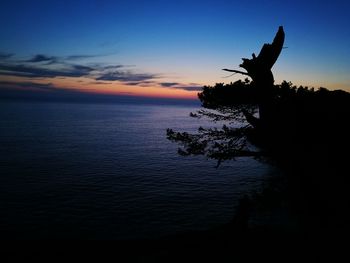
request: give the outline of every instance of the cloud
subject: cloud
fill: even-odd
[[[176,86],[172,88],[179,89],[180,89],[188,91],[202,91],[203,87],[204,86]]]
[[[89,75],[94,69],[90,67],[78,65],[66,65],[66,67],[61,69],[54,69],[39,67],[30,66],[25,64],[16,64],[12,65],[8,64],[0,64],[0,75],[7,75],[24,77],[33,78],[37,78],[52,77],[50,78],[59,77],[81,77]]]
[[[44,62],[53,63],[57,62],[57,57],[52,56],[48,56],[40,54],[36,55],[32,58],[28,60],[24,61],[26,62],[35,63]]]
[[[115,81],[123,83],[124,85],[146,87],[150,86],[193,91],[202,91],[202,85],[191,83],[184,84],[179,82],[165,81],[160,80],[163,76],[160,74],[140,72],[136,72],[130,68],[130,65],[123,65],[119,64],[113,65],[108,65],[101,63],[72,63],[72,60],[77,60],[90,57],[94,57],[96,55],[74,55],[66,57],[61,57],[38,54],[27,60],[17,60],[11,56],[13,54],[0,53],[0,56],[10,58],[0,63],[0,76],[11,76],[24,77],[28,79],[33,79],[33,82],[26,82],[20,83],[16,86],[23,88],[28,87],[44,89],[53,88],[51,84],[39,84],[34,81],[39,78],[76,78],[85,77],[90,79],[92,84],[110,84]],[[1,85],[14,86],[13,84],[2,82]]]
[[[11,58],[14,54],[10,53],[6,53],[0,52],[0,59],[7,59]]]
[[[104,66],[102,67],[104,71],[105,70],[113,70],[123,68],[127,66],[123,65],[107,65],[109,66]]]
[[[96,78],[96,80],[112,81],[131,82],[142,82],[155,79],[159,77],[159,76],[155,74],[143,73],[136,73],[129,71],[114,71],[112,72],[103,73],[103,74]]]
[[[14,82],[0,81],[0,99],[4,99],[37,100],[47,101],[50,100],[55,101],[64,100],[62,101],[71,100],[85,100],[89,99],[91,100],[95,98],[96,94],[85,93],[81,91],[68,88],[59,88],[55,86],[51,83],[47,83],[25,82]]]
[[[82,63],[72,63],[72,60],[77,60],[90,57],[95,57],[98,55],[73,55],[66,57],[49,56],[41,54],[38,54],[27,60],[20,60],[12,59],[0,62],[0,76],[14,76],[30,78],[45,78],[86,77],[98,81],[118,81],[126,83],[128,85],[141,85],[150,84],[146,82],[158,78],[158,74],[142,73],[136,73],[130,70],[123,69],[131,66],[129,65],[122,65],[118,64],[114,65],[105,65],[101,63],[92,64]],[[12,54],[0,53],[1,57],[11,58]]]
[[[159,84],[163,87],[172,87],[180,84],[176,82],[162,82]]]
[[[26,82],[16,82],[4,81],[0,81],[0,89],[3,88],[15,88],[20,89],[18,88],[25,89],[34,89],[32,88],[43,90],[49,90],[56,89],[52,83],[39,83],[24,81]]]
[[[78,60],[90,58],[99,57],[104,55],[71,55],[64,58],[67,60]]]
[[[90,75],[91,72],[95,70],[95,68],[90,66],[68,63],[62,58],[54,56],[49,56],[41,54],[38,54],[27,60],[22,61],[14,59],[8,60],[0,64],[0,75],[15,76],[31,78],[42,78],[49,77],[47,78],[64,77],[81,77]],[[9,57],[9,54],[6,56]]]
[[[81,72],[82,75],[86,75],[90,73],[92,71],[96,70],[96,68],[88,66],[80,65],[71,65],[72,69],[77,72]]]
[[[102,56],[104,55],[85,55],[83,54],[66,56],[66,57],[47,56],[42,54],[37,54],[30,59],[25,61],[26,62],[34,63],[41,62],[47,62],[52,63],[59,62],[64,63],[65,61],[80,60],[89,58],[93,58]]]
[[[90,82],[89,84],[104,85],[111,84],[111,82],[107,82],[97,81],[92,81],[94,82]]]
[[[203,86],[199,84],[193,83],[187,84],[183,84],[176,82],[160,82],[162,83],[158,83],[163,87],[175,89],[178,89],[190,91],[201,91]]]

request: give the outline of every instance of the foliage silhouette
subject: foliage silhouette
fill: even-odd
[[[232,221],[218,229],[177,238],[174,243],[206,244],[207,240],[215,240],[207,245],[208,251],[213,250],[215,255],[224,255],[236,261],[238,256],[245,260],[260,248],[263,254],[257,253],[259,261],[264,256],[270,260],[274,255],[279,261],[286,256],[295,255],[295,259],[306,258],[324,258],[324,251],[329,252],[329,243],[340,242],[350,235],[350,216],[348,212],[350,201],[348,191],[350,184],[348,172],[348,153],[350,146],[350,126],[348,122],[350,114],[350,93],[340,90],[331,91],[322,87],[317,89],[294,85],[290,82],[284,81],[280,84],[276,84],[271,70],[283,48],[284,30],[280,27],[272,44],[265,44],[257,57],[254,53],[251,59],[243,59],[241,66],[245,71],[227,69],[223,70],[250,77],[230,84],[218,83],[214,86],[205,86],[198,95],[203,109],[189,115],[194,118],[207,118],[214,122],[225,122],[222,128],[199,128],[197,133],[178,132],[167,128],[167,138],[180,145],[179,151],[180,155],[203,155],[210,159],[217,160],[218,167],[222,161],[242,156],[249,156],[266,160],[278,166],[282,172],[273,178],[260,192],[242,197],[237,207]],[[311,245],[315,246],[318,250],[313,250]],[[207,255],[202,251],[203,259]],[[326,248],[321,252],[319,247]],[[235,251],[232,255],[226,252]],[[221,244],[214,250],[216,244]]]
[[[290,82],[284,81],[280,84],[275,84],[271,69],[282,49],[284,38],[283,28],[280,27],[272,44],[265,44],[258,56],[252,55],[252,59],[243,59],[241,66],[247,72],[236,70],[224,70],[250,77],[251,79],[240,80],[229,84],[218,83],[214,86],[204,86],[202,92],[198,94],[202,107],[198,112],[189,114],[195,118],[207,118],[215,122],[221,121],[225,123],[221,128],[199,128],[197,133],[178,132],[167,128],[167,138],[180,145],[179,151],[180,155],[203,155],[210,159],[217,160],[217,167],[223,161],[242,156],[249,156],[265,160],[279,167],[283,175],[277,185],[267,185],[263,192],[252,197],[243,197],[231,225],[225,230],[234,229],[233,235],[240,234],[260,237],[264,239],[274,233],[290,233],[294,237],[320,242],[337,239],[342,236],[347,237],[350,233],[350,217],[348,211],[350,200],[348,192],[350,184],[348,172],[348,152],[350,148],[350,127],[349,123],[350,109],[350,93],[340,90],[331,91],[322,87],[317,89],[294,85]],[[285,223],[286,229],[281,232],[280,223],[273,225],[266,225],[259,228],[249,226],[250,212],[254,210],[266,210],[261,214],[270,214],[277,218],[284,210],[288,216]],[[246,228],[243,233],[241,227]]]
[[[220,129],[199,127],[197,134],[190,134],[186,132],[177,132],[167,128],[167,138],[180,144],[179,153],[183,155],[203,155],[211,159],[217,159],[218,165],[223,161],[242,156],[266,157],[270,160],[284,161],[299,151],[318,145],[328,148],[327,137],[331,136],[335,137],[347,130],[345,121],[348,117],[349,111],[350,94],[342,90],[330,91],[324,88],[315,89],[301,86],[297,88],[291,82],[283,81],[280,85],[275,85],[271,68],[276,61],[282,49],[284,40],[284,30],[280,27],[272,44],[264,44],[259,56],[252,55],[252,59],[243,59],[241,66],[248,72],[224,69],[224,70],[249,76],[252,80],[247,79],[228,84],[217,83],[214,87],[204,86],[202,92],[198,94],[203,108],[195,113],[191,113],[190,117],[201,118],[207,118],[215,122],[220,121],[228,122]],[[334,122],[338,122],[338,128],[328,125]]]

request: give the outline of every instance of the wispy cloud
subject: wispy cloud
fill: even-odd
[[[10,53],[6,53],[0,52],[0,59],[7,59],[11,58],[14,54]]]
[[[26,78],[27,82],[19,82],[16,86],[22,88],[29,87],[39,89],[51,89],[55,87],[50,83],[46,84],[34,83],[39,79],[43,79],[47,78],[49,83],[54,78],[75,78],[78,83],[84,81],[78,78],[84,77],[91,80],[88,84],[106,85],[115,82],[130,86],[150,87],[167,88],[191,91],[198,91],[202,90],[202,85],[194,83],[183,83],[168,81],[164,81],[165,75],[158,73],[152,73],[142,72],[130,69],[130,65],[114,64],[116,65],[108,65],[101,63],[95,63],[95,64],[77,61],[81,59],[95,57],[95,55],[73,55],[66,57],[51,56],[42,54],[37,54],[26,60],[19,60],[11,54],[4,53],[0,53],[0,58],[5,58],[0,64],[0,76],[13,76]],[[16,84],[2,81],[0,85],[14,88]],[[28,82],[28,79],[32,79],[34,82]]]
[[[109,65],[107,66],[102,66],[104,67],[98,66],[100,67],[104,70],[114,70],[122,68],[129,67],[125,65]]]
[[[83,91],[67,88],[57,87],[52,83],[38,83],[27,81],[20,82],[0,81],[0,99],[9,99],[42,100],[46,101],[51,100],[75,100],[73,101],[79,100],[96,99],[96,94],[87,93],[81,92]]]
[[[45,62],[49,63],[53,63],[57,62],[57,57],[52,56],[48,56],[41,54],[37,54],[39,55],[36,55],[30,59],[25,61],[25,62],[36,63]]]
[[[187,91],[202,91],[203,87],[204,86],[198,86],[200,85],[196,86],[187,85],[184,85],[180,86],[175,86],[171,88],[186,90]]]
[[[63,63],[67,61],[74,61],[86,59],[100,57],[105,55],[88,55],[82,54],[66,56],[66,57],[49,56],[42,54],[38,54],[34,56],[30,59],[24,61],[27,62],[35,63],[40,62],[49,62],[53,63],[57,62]]]
[[[92,81],[94,82],[90,82],[89,84],[100,85],[104,85],[111,84],[111,82],[107,82],[97,81]]]
[[[115,71],[105,73],[95,79],[98,80],[113,81],[132,82],[142,82],[150,80],[153,80],[159,77],[157,74],[141,73],[136,73],[129,71],[120,71],[117,70]]]
[[[163,87],[173,87],[177,85],[179,85],[179,83],[175,82],[162,82],[159,84]]]
[[[53,69],[41,67],[37,67],[31,66],[24,64],[0,64],[0,75],[7,75],[23,77],[32,78],[42,78],[49,77],[47,78],[62,77],[81,77],[89,75],[94,69],[86,66],[76,65],[68,65],[64,68],[60,69]]]
[[[0,75],[5,75],[32,78],[80,77],[87,77],[95,80],[96,81],[116,81],[128,83],[131,82],[143,82],[152,80],[158,77],[158,74],[142,73],[137,73],[127,68],[131,66],[118,64],[114,65],[110,65],[82,63],[72,63],[72,61],[96,56],[98,55],[74,55],[66,57],[49,56],[41,54],[38,54],[26,60],[7,59],[6,61],[0,62]],[[4,58],[11,58],[13,54],[0,53],[0,56]]]
[[[163,87],[175,89],[178,89],[190,91],[201,91],[203,86],[199,84],[193,83],[187,84],[183,84],[176,82],[162,82],[159,84]]]
[[[83,55],[71,55],[64,58],[67,60],[80,60],[85,59],[99,57],[104,55],[87,55],[81,54]]]
[[[25,81],[23,82],[16,82],[4,81],[0,81],[0,89],[8,88],[23,89],[33,89],[48,90],[56,89],[56,87],[51,83],[38,83]]]

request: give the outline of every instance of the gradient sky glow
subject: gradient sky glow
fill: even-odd
[[[179,98],[195,98],[202,85],[212,85],[218,82],[228,82],[236,80],[242,76],[224,77],[228,75],[221,68],[238,68],[242,57],[250,57],[253,52],[258,53],[263,43],[271,42],[279,26],[283,24],[286,34],[285,47],[273,70],[277,84],[285,79],[297,85],[319,86],[350,91],[350,2],[342,0],[324,1],[233,1],[163,1],[61,0],[57,1],[39,0],[26,1],[14,0],[2,0],[0,6],[0,95],[10,92],[63,92],[77,91],[108,94]]]

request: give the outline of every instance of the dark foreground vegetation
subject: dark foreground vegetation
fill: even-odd
[[[250,156],[277,167],[282,173],[275,177],[260,191],[242,197],[232,221],[222,228],[199,234],[193,245],[207,240],[216,250],[215,255],[223,256],[223,262],[240,259],[280,259],[284,261],[288,259],[319,259],[327,257],[330,261],[344,254],[343,246],[350,233],[350,183],[349,172],[350,126],[348,122],[350,114],[350,93],[341,90],[331,91],[324,88],[312,89],[305,87],[297,87],[286,81],[273,87],[273,99],[270,103],[271,111],[266,123],[259,123],[259,120],[254,118],[249,122],[246,117],[252,118],[259,107],[254,84],[247,80],[224,85],[220,83],[213,87],[206,87],[199,96],[205,109],[190,116],[195,117],[208,117],[216,121],[222,120],[228,123],[221,129],[199,129],[197,134],[168,130],[168,138],[181,144],[179,153],[183,155],[197,154],[205,156],[210,159],[216,159],[218,163],[242,156]],[[229,125],[238,121],[243,121],[241,126]]]
[[[291,257],[307,256],[311,259],[340,256],[341,243],[348,238],[350,231],[350,185],[348,155],[350,147],[350,93],[340,90],[330,91],[324,88],[297,87],[285,81],[276,86],[271,69],[282,50],[284,41],[284,30],[280,27],[272,44],[265,44],[258,55],[253,54],[251,59],[244,59],[240,66],[247,71],[224,69],[229,72],[245,75],[251,78],[226,85],[217,83],[214,87],[206,86],[199,95],[203,109],[196,113],[191,113],[191,117],[200,118],[208,118],[215,122],[224,120],[225,124],[222,128],[205,129],[200,126],[197,133],[178,132],[168,129],[167,134],[169,140],[179,143],[179,155],[203,155],[209,159],[215,159],[219,167],[221,161],[231,160],[241,156],[257,158],[277,167],[282,172],[259,192],[242,197],[232,221],[228,225],[199,237],[198,240],[210,240],[211,245],[215,246],[212,240],[218,240],[219,245],[217,256],[226,254],[220,249],[225,248],[227,259],[234,260],[235,256],[245,258],[261,258],[262,254],[268,259],[284,255],[280,260],[284,261]],[[334,244],[338,249],[336,253],[331,249]]]

